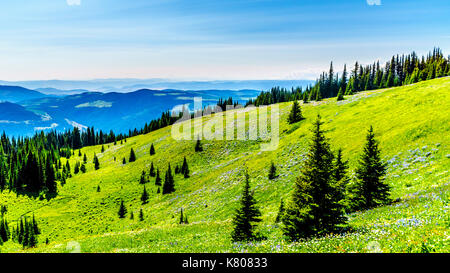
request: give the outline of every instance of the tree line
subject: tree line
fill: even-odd
[[[328,71],[321,74],[314,85],[309,85],[304,89],[300,87],[288,89],[278,87],[274,87],[269,91],[261,92],[257,98],[248,101],[247,105],[251,104],[257,106],[299,100],[303,100],[304,104],[310,101],[319,101],[325,98],[338,97],[339,101],[345,95],[351,95],[357,92],[406,85],[450,75],[450,57],[445,57],[440,48],[435,48],[425,56],[419,57],[415,52],[405,55],[395,55],[381,67],[379,60],[369,65],[363,65],[356,61],[351,71],[347,71],[347,65],[344,65],[342,74],[335,73],[332,61]]]

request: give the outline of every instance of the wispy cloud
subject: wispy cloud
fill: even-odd
[[[368,5],[373,6],[375,5],[380,6],[381,4],[381,0],[366,0]]]
[[[70,6],[74,6],[74,5],[78,6],[81,5],[81,0],[66,0],[67,4]]]

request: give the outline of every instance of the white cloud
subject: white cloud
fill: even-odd
[[[381,4],[381,0],[366,0],[368,5],[372,6],[375,5],[380,6]]]
[[[81,0],[66,0],[67,4],[70,6],[74,6],[74,5],[78,6],[81,5]]]

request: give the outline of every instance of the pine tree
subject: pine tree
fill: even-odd
[[[271,180],[275,179],[277,176],[276,171],[276,167],[274,163],[272,161],[269,171],[268,178]]]
[[[156,176],[154,165],[152,161],[149,173],[150,177],[155,177],[155,174]]]
[[[132,147],[130,151],[129,161],[130,163],[136,161],[136,156],[134,151]]]
[[[162,192],[164,194],[169,194],[175,191],[175,188],[173,175],[171,170],[170,163],[169,164],[168,169],[166,172],[165,179]]]
[[[203,148],[199,137],[198,137],[195,148],[195,152],[202,152],[203,150]]]
[[[86,167],[84,163],[83,163],[80,168],[80,170],[82,173],[86,173]]]
[[[143,209],[141,207],[139,214],[139,221],[143,221],[144,219]]]
[[[150,155],[155,155],[155,149],[153,143],[151,145],[150,151]]]
[[[122,163],[124,166],[126,164],[126,160],[127,159],[123,158]]]
[[[250,184],[248,172],[246,170],[245,177],[244,186],[240,203],[239,207],[236,211],[232,222],[233,226],[233,231],[231,235],[233,242],[242,241],[248,241],[256,239],[254,232],[256,225],[255,223],[261,222],[261,214],[259,210],[256,205],[256,201],[253,196],[250,190]]]
[[[184,159],[183,164],[181,168],[181,172],[184,176],[184,178],[188,178],[190,177],[189,173],[190,173],[188,165],[186,158],[185,156]]]
[[[142,204],[147,204],[148,202],[149,196],[146,190],[146,187],[144,186],[143,192],[141,196],[141,197]]]
[[[161,185],[162,179],[161,181],[159,169],[157,169],[155,183],[155,185],[160,186],[161,186]],[[158,189],[159,191],[159,188]]]
[[[100,167],[100,163],[96,155],[94,155],[94,166],[95,170],[98,170]]]
[[[104,153],[105,149],[104,145],[102,145],[101,149],[101,153]]]
[[[181,207],[180,214],[179,224],[183,224],[184,222],[183,210]]]
[[[372,126],[371,125],[366,137],[366,143],[363,150],[363,153],[359,161],[359,166],[356,171],[357,183],[354,188],[355,198],[354,202],[356,209],[369,209],[389,202],[390,200],[389,194],[390,188],[388,184],[384,182],[384,177],[386,173],[386,165],[381,159],[381,152],[378,146],[378,142],[376,141]]]
[[[123,219],[124,218],[125,218],[127,211],[127,210],[124,204],[123,200],[122,199],[118,213],[119,218]]]
[[[344,213],[342,205],[335,199],[336,191],[335,184],[333,178],[333,155],[321,128],[322,123],[319,115],[317,119],[314,123],[313,137],[310,149],[300,175],[296,180],[292,197],[286,208],[282,219],[283,223],[283,231],[286,236],[293,240],[322,234],[334,231],[338,225],[345,223]]]
[[[83,161],[86,165],[87,161],[87,157],[85,153],[83,157]]]
[[[98,184],[97,189],[96,191],[99,192],[101,191],[100,184],[99,186]]]
[[[342,86],[339,90],[337,97],[337,101],[345,100],[344,99],[344,92],[342,88]]]
[[[291,124],[295,123],[303,119],[303,118],[300,106],[297,100],[296,99],[293,103],[290,113],[289,112],[288,122]]]
[[[78,174],[80,171],[80,163],[77,161],[75,164],[74,170],[74,174]]]
[[[145,171],[142,171],[142,173],[140,179],[140,184],[146,184],[148,181],[147,180]]]

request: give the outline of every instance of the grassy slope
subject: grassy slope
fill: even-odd
[[[170,137],[170,127],[149,134],[131,138],[123,145],[107,145],[105,153],[100,153],[101,147],[88,147],[81,150],[89,156],[88,173],[75,175],[60,189],[57,198],[42,201],[6,192],[0,193],[0,203],[8,205],[10,226],[21,215],[33,212],[40,221],[42,232],[39,247],[31,251],[48,252],[71,252],[75,241],[81,245],[81,251],[88,252],[293,252],[353,252],[382,251],[387,252],[450,251],[448,204],[449,200],[450,134],[450,77],[403,87],[366,92],[347,97],[345,101],[337,102],[333,99],[318,103],[303,105],[305,120],[293,126],[285,122],[291,103],[281,103],[280,144],[277,150],[270,152],[261,152],[257,141],[248,142],[230,141],[224,142],[204,141],[204,153],[194,153],[194,141],[177,142]],[[353,171],[357,162],[369,125],[373,125],[385,159],[390,161],[387,180],[393,188],[392,198],[401,198],[400,203],[349,215],[349,224],[358,231],[294,243],[284,241],[279,227],[274,221],[281,198],[288,198],[295,178],[298,174],[309,143],[311,123],[317,114],[321,113],[333,150],[342,147]],[[229,238],[231,218],[241,192],[243,163],[249,168],[255,194],[263,214],[263,220],[260,229],[269,238],[265,241],[244,245],[231,243]],[[139,182],[141,170],[148,171],[151,161],[164,172],[168,162],[182,162],[183,156],[187,157],[192,176],[188,180],[176,175],[176,193],[164,196],[158,195],[152,179],[147,188],[151,194],[149,203],[141,206],[140,197],[143,187]],[[134,212],[135,220],[117,218],[120,199],[125,200],[128,210]],[[267,179],[268,166],[272,160],[277,164],[280,177],[273,181]],[[131,146],[135,149],[138,158],[136,162],[122,165],[122,157],[128,157]],[[177,224],[180,207],[188,214],[190,224],[181,226]],[[19,245],[9,242],[0,247],[3,252],[22,251]],[[101,170],[93,171],[93,153],[97,153],[101,163]],[[141,222],[137,220],[140,207],[144,209],[145,221]],[[151,157],[149,151],[151,142],[155,144],[157,154]],[[80,158],[76,157],[69,160],[72,166]],[[43,243],[47,237],[50,241],[49,246]],[[101,192],[95,192],[99,184]]]

